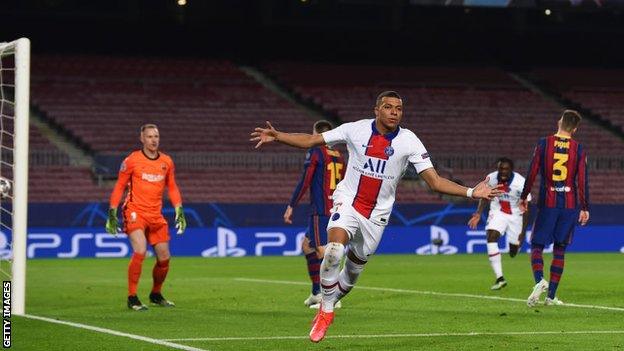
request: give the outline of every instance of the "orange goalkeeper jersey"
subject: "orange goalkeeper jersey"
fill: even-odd
[[[124,204],[124,208],[150,215],[160,215],[162,208],[162,196],[166,185],[168,187],[171,204],[175,207],[180,206],[182,201],[180,192],[175,181],[174,168],[174,164],[171,158],[160,151],[155,159],[150,159],[141,149],[133,152],[125,159],[121,165],[117,181],[110,198],[110,208],[117,208],[125,189],[127,188],[127,192]]]

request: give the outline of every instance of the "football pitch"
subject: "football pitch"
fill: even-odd
[[[131,312],[125,305],[127,259],[81,259],[29,260],[27,274],[27,313],[29,318],[13,316],[13,348],[17,350],[319,350],[578,350],[624,350],[624,288],[621,277],[624,267],[624,256],[620,254],[569,254],[557,297],[570,305],[527,308],[525,300],[534,285],[527,253],[512,259],[505,255],[502,262],[509,285],[501,291],[488,290],[494,280],[486,255],[423,256],[411,255],[380,255],[372,258],[352,292],[345,298],[325,339],[319,344],[310,343],[307,336],[315,311],[304,307],[303,300],[310,294],[307,273],[303,257],[188,258],[174,257],[163,294],[177,304],[175,308],[150,307],[146,312]],[[144,265],[138,294],[142,301],[147,304],[154,258],[147,258]],[[545,270],[549,268],[551,256],[545,255]]]

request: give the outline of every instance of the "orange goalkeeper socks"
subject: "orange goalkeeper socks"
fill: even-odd
[[[157,261],[153,269],[153,284],[152,293],[160,293],[163,283],[167,275],[169,268],[169,259],[161,261]]]
[[[142,269],[142,265],[145,255],[134,252],[132,256],[128,268],[128,295],[132,296],[137,294],[137,288]]]

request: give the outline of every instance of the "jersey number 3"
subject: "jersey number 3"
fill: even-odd
[[[343,167],[343,163],[341,163],[332,162],[327,165],[327,170],[331,171],[330,172],[330,190],[332,190],[336,189],[337,182],[338,183],[341,179],[341,171]]]
[[[552,181],[562,181],[566,180],[567,176],[567,168],[566,163],[568,160],[568,154],[558,153],[554,153],[554,157],[555,161],[553,164],[553,172]]]

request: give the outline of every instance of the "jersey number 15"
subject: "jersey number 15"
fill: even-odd
[[[341,179],[341,171],[343,167],[343,163],[341,163],[332,162],[327,165],[327,170],[331,171],[330,172],[330,190],[332,190],[336,189],[337,182],[338,183]]]

